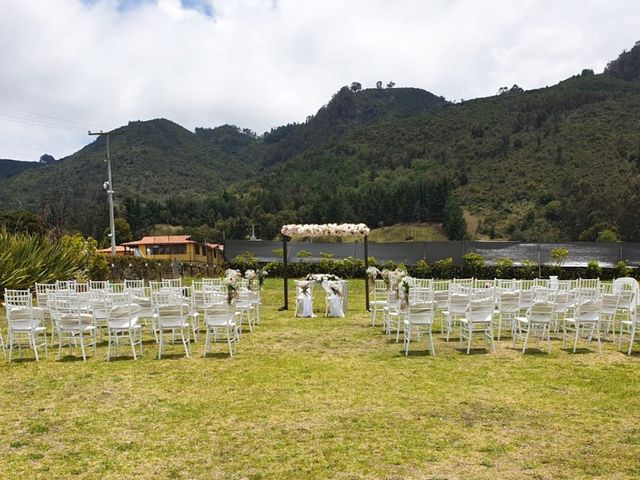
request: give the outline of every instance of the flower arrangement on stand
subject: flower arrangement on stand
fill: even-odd
[[[259,286],[261,289],[263,285],[265,280],[268,275],[268,270],[265,268],[263,268],[257,271],[257,273]]]
[[[258,277],[258,276],[255,270],[251,269],[247,269],[245,272],[244,277],[248,282],[248,288],[253,291],[256,287],[256,281]]]
[[[405,275],[401,280],[399,285],[400,303],[400,308],[405,311],[409,303],[409,294],[411,286],[410,277]]]
[[[391,270],[385,269],[380,273],[383,279],[389,290],[397,290],[398,286],[403,278],[407,276],[406,270],[399,269]]]
[[[370,289],[373,289],[375,286],[375,280],[381,273],[381,272],[378,268],[374,266],[371,266],[367,268],[366,273],[367,280],[369,284]]]
[[[238,270],[230,269],[226,269],[223,284],[227,290],[227,300],[228,304],[232,304],[238,298],[239,294],[239,283],[242,278],[242,274]]]

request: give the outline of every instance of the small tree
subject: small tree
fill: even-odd
[[[378,89],[382,89],[383,85],[383,82],[381,81],[377,81],[376,84],[376,88]]]
[[[610,229],[606,229],[600,232],[599,231],[596,241],[599,242],[616,242],[618,241],[618,237],[616,233],[612,230]]]
[[[554,263],[558,268],[562,267],[562,266],[568,257],[569,253],[567,249],[562,247],[556,247],[551,250],[551,256],[554,261]]]
[[[387,83],[386,87],[388,88],[392,88],[396,85],[395,82],[391,81]]]
[[[362,87],[361,83],[357,82],[352,82],[350,89],[355,93],[356,93],[362,89]]]

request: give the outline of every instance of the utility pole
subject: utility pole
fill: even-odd
[[[106,157],[108,180],[103,184],[108,196],[110,227],[111,254],[114,258],[116,255],[116,245],[115,226],[114,211],[113,196],[114,192],[113,187],[111,170],[110,151],[110,136],[113,132],[119,134],[124,133],[124,129],[119,131],[101,132],[93,132],[89,131],[87,135],[94,136],[99,136],[106,135]]]

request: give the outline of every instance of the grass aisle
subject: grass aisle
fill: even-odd
[[[378,328],[371,328],[363,306],[362,281],[350,282],[351,310],[346,319],[292,319],[292,311],[281,313],[281,280],[270,279],[265,287],[263,322],[254,333],[244,333],[237,357],[229,360],[222,344],[216,346],[218,354],[202,359],[202,339],[193,346],[194,358],[183,358],[180,344],[167,349],[173,356],[157,361],[157,348],[149,336],[143,359],[106,362],[104,345],[90,361],[55,360],[55,350],[41,363],[29,361],[0,365],[0,478],[12,478],[290,479],[446,479],[581,479],[585,478],[628,479],[640,477],[640,354],[628,358],[606,342],[602,354],[585,351],[574,355],[560,349],[560,342],[554,342],[552,354],[521,354],[510,349],[510,340],[498,342],[496,355],[479,351],[469,357],[457,350],[457,343],[436,339],[436,358],[427,356],[425,340],[412,346],[415,353],[407,358],[401,354],[401,344],[390,343]]]

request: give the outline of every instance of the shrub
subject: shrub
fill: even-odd
[[[632,270],[628,266],[628,265],[627,261],[624,260],[618,261],[614,267],[614,275],[616,278],[619,277],[624,277],[629,276]]]
[[[520,267],[520,273],[521,273],[520,277],[524,279],[535,279],[538,275],[538,265],[534,261],[528,260],[524,260],[522,263],[522,267]]]
[[[477,277],[482,276],[482,270],[485,264],[485,259],[481,254],[473,252],[469,252],[463,256],[464,274],[468,276]]]
[[[252,269],[254,270],[258,269],[260,264],[257,257],[254,253],[250,252],[242,252],[235,257],[232,262],[234,266],[233,268],[240,270],[243,272],[248,269]]]
[[[452,278],[454,273],[455,266],[453,258],[449,257],[435,262],[434,276],[436,276],[443,279]]]
[[[597,260],[590,260],[588,263],[586,270],[586,274],[587,278],[598,278],[602,276],[602,271],[603,271],[599,264]]]
[[[35,283],[52,283],[57,280],[79,278],[85,273],[88,263],[87,258],[71,248],[68,241],[53,242],[43,237],[29,234],[12,234],[3,228],[0,232],[0,291],[6,289],[25,289],[33,287]]]
[[[513,262],[510,258],[504,257],[496,260],[495,269],[497,278],[513,278]]]

